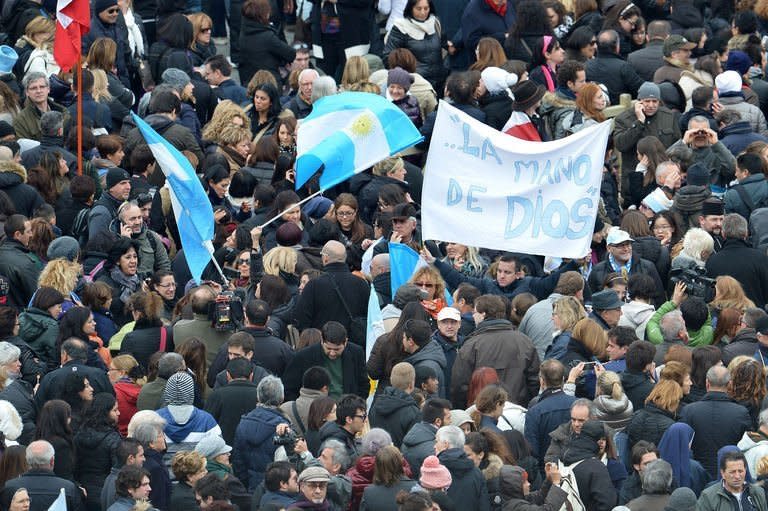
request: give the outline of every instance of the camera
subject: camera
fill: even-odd
[[[281,435],[274,434],[273,439],[273,444],[276,446],[283,446],[289,459],[295,454],[295,449],[296,443],[299,438],[293,430],[287,429],[285,433]]]
[[[715,293],[715,279],[706,277],[704,268],[694,268],[674,269],[670,271],[670,280],[674,283],[681,282],[686,285],[686,292],[689,297],[693,297],[701,299],[706,303],[710,302],[714,299]]]
[[[230,291],[224,291],[217,295],[211,309],[210,318],[214,329],[218,331],[234,331],[242,324],[243,318],[243,306],[241,297]]]

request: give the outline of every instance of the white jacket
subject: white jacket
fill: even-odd
[[[654,305],[635,301],[632,301],[622,306],[622,314],[617,326],[626,326],[634,329],[639,340],[645,340],[645,332],[647,324],[655,312]]]

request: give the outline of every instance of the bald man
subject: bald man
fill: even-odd
[[[296,313],[299,329],[314,328],[320,329],[329,321],[339,322],[347,329],[349,341],[363,346],[365,332],[353,326],[352,318],[361,318],[354,324],[365,324],[369,289],[367,282],[351,273],[346,263],[346,247],[338,241],[328,241],[320,252],[325,274],[309,282],[300,295],[296,309]]]
[[[388,253],[383,253],[375,256],[371,259],[370,274],[373,281],[373,285],[378,297],[380,309],[392,303],[390,271],[390,258]]]

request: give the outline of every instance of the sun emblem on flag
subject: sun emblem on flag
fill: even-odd
[[[370,113],[364,112],[357,117],[351,124],[349,128],[350,133],[359,138],[364,138],[370,135],[374,130],[374,122],[375,122]]]

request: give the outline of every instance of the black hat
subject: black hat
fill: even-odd
[[[409,203],[402,203],[395,206],[392,213],[392,219],[401,219],[405,218],[416,217],[416,211],[414,207]]]
[[[704,201],[702,205],[701,216],[717,215],[724,215],[724,203],[718,199],[712,198]]]
[[[16,136],[16,134],[15,130],[12,125],[5,121],[0,121],[0,138],[10,135]]]
[[[606,438],[605,428],[600,420],[587,420],[582,427],[580,434],[593,440],[596,442],[602,438]]]
[[[117,167],[113,167],[108,170],[106,177],[106,185],[107,191],[113,187],[123,181],[130,180],[130,176],[128,172],[121,168]]]
[[[708,168],[702,163],[696,163],[689,166],[687,170],[686,179],[687,185],[706,186],[709,184],[710,173]]]
[[[758,334],[764,335],[768,335],[768,316],[765,316],[758,319],[755,324],[755,329]]]
[[[518,83],[512,90],[514,97],[513,110],[518,111],[523,111],[527,110],[537,103],[544,95],[546,91],[544,87],[531,80],[525,80]]]
[[[592,294],[592,306],[593,310],[609,310],[620,309],[624,304],[619,298],[617,293],[610,289],[608,289]]]

